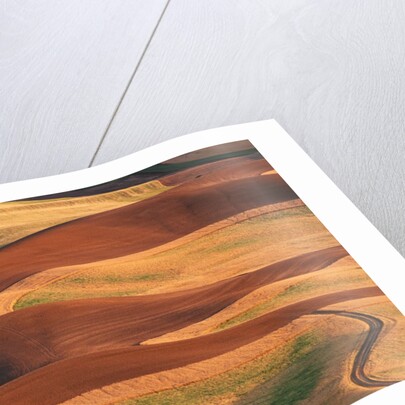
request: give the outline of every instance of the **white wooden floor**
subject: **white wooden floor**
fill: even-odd
[[[0,17],[0,183],[66,172],[106,162],[172,137],[208,128],[276,117],[280,123],[391,242],[405,255],[405,2],[400,0],[162,0],[1,0]]]

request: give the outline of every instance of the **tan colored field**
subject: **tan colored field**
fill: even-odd
[[[68,266],[60,268],[53,268],[28,277],[14,284],[0,294],[0,314],[12,311],[15,303],[22,297],[33,291],[47,286],[53,282],[61,279],[78,272],[85,271],[90,267],[94,276],[94,271],[100,271],[106,268],[113,270],[120,263],[119,259],[115,259],[92,263],[91,266],[85,265]],[[236,215],[215,223],[185,236],[174,241],[152,249],[122,258],[125,263],[138,262],[142,259],[156,255],[187,244],[217,231],[228,227],[240,222],[266,214],[290,208],[299,207],[303,205],[302,200],[293,200],[288,202],[270,205],[247,211],[240,215]],[[49,302],[49,293],[43,296],[33,297],[32,301],[23,299],[16,307],[16,309],[44,302]],[[136,275],[136,272],[131,278],[138,277],[138,281],[142,281],[143,287],[145,287],[147,281],[158,281],[154,275]],[[105,283],[107,297],[111,294],[110,283]],[[128,290],[124,290],[120,294],[119,290],[116,295],[129,295]],[[82,293],[89,293],[88,289]],[[100,290],[95,292],[100,295]],[[116,283],[121,279],[115,279]],[[59,297],[55,300],[63,299]]]
[[[154,254],[149,253],[134,255],[88,265],[74,266],[74,274],[26,295],[17,302],[16,309],[40,303],[79,298],[86,298],[98,296],[119,296],[156,293],[202,285],[255,269],[288,257],[318,249],[337,245],[336,241],[325,229],[306,207],[298,207],[273,212],[248,219],[221,229],[200,237],[201,232],[197,233],[198,239],[189,241],[192,237],[188,236],[185,242],[166,251]]]
[[[0,207],[0,247],[8,244],[27,236],[53,226],[82,217],[109,210],[144,200],[172,188],[162,184],[157,180],[144,184],[117,191],[86,197],[62,198],[50,200],[17,201],[13,202],[2,203]]]
[[[211,317],[188,327],[147,341],[149,344],[190,338],[228,328],[258,317],[269,311],[315,296],[346,289],[371,286],[374,284],[359,266],[348,256],[319,271],[276,282],[258,289]]]

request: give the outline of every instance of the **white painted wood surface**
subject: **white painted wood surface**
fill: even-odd
[[[53,68],[59,65],[69,67],[77,45],[72,43],[62,52],[54,43],[53,54],[29,63],[36,53],[35,48],[45,39],[23,36],[14,43],[9,37],[0,41],[0,70],[10,61],[14,64],[9,70],[20,80],[6,80],[3,73],[0,79],[9,85],[1,95],[2,115],[1,122],[1,181],[27,178],[87,167],[94,156],[93,165],[109,161],[169,138],[199,130],[274,117],[392,243],[405,255],[405,74],[405,3],[401,0],[171,0],[161,19],[159,15],[166,6],[160,2],[136,2],[132,10],[138,10],[139,15],[123,12],[132,2],[122,3],[114,18],[109,18],[114,2],[103,2],[105,30],[116,32],[111,37],[104,33],[108,55],[114,48],[118,55],[116,59],[103,59],[99,37],[100,21],[90,13],[75,13],[75,9],[89,3],[62,3],[71,13],[60,12],[58,23],[39,32],[45,37],[61,26],[65,27],[63,38],[77,35],[78,27],[86,27],[98,40],[85,42],[98,45],[98,59],[76,40],[82,56],[81,70],[89,70],[72,86],[69,80],[59,81],[65,70]],[[128,19],[137,19],[141,13],[150,26],[145,54],[131,81],[131,75],[142,52],[138,32],[131,31]],[[9,30],[26,24],[34,30],[44,17],[32,8],[10,25]],[[57,91],[51,91],[45,79],[49,74]],[[96,81],[91,67],[102,65]],[[66,19],[74,20],[74,15],[82,22],[69,25]],[[61,3],[53,7],[57,16]]]
[[[113,114],[117,104],[137,64],[164,7],[165,0],[140,0],[112,1],[108,0],[22,1],[7,1],[1,1],[0,12],[0,173],[2,182],[48,175],[79,169],[88,165]]]

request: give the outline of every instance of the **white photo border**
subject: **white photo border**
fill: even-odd
[[[98,166],[64,174],[4,184],[0,184],[0,202],[10,201],[80,189],[107,182],[126,176],[167,160],[199,149],[240,140],[249,140],[303,201],[308,207],[402,313],[405,314],[405,294],[402,289],[405,284],[405,260],[383,236],[298,145],[275,120],[267,120],[206,130],[175,138],[124,157]],[[359,405],[394,404],[403,404],[405,400],[405,381],[382,389],[363,398],[355,403]]]

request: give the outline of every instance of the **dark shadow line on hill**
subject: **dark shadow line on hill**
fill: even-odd
[[[190,168],[197,167],[209,163],[240,157],[249,157],[257,159],[263,159],[262,155],[254,148],[250,148],[239,151],[220,154],[209,157],[176,164],[170,164],[160,163],[122,177],[106,182],[83,188],[62,192],[21,199],[15,201],[35,201],[51,199],[68,198],[88,197],[119,190],[140,185],[154,180],[158,180],[166,176],[174,174]]]

